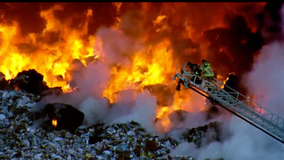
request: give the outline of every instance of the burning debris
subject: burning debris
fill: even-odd
[[[40,95],[41,97],[52,94],[59,95],[63,93],[61,87],[49,88],[46,83],[43,79],[44,79],[43,75],[39,73],[34,69],[29,69],[31,70],[26,70],[19,73],[18,72],[17,76],[13,79],[7,81],[4,77],[0,82],[2,85],[3,83],[3,89],[7,89],[22,90],[36,95]]]
[[[36,112],[36,117],[39,118],[41,118],[47,115],[49,119],[44,124],[47,126],[42,126],[47,129],[48,129],[52,126],[60,130],[65,129],[73,133],[80,125],[82,125],[84,118],[84,113],[83,113],[77,109],[72,106],[67,104],[54,103],[52,104],[47,104],[42,110],[37,113]]]
[[[46,84],[43,80],[43,75],[42,75],[35,70],[34,69],[30,69],[30,70],[19,72],[16,77],[10,81],[10,86],[11,86],[16,90],[20,89],[32,94],[39,95],[44,91],[48,90],[49,87]]]

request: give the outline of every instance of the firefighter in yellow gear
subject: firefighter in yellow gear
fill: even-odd
[[[210,63],[203,59],[202,62],[202,66],[201,64],[200,68],[202,72],[201,71],[201,76],[204,80],[202,81],[201,87],[203,88],[205,87],[205,83],[204,79],[205,80],[209,81],[209,82],[213,80],[214,76],[214,73],[211,67]]]

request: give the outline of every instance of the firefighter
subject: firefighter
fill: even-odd
[[[191,70],[193,72],[195,72],[199,67],[199,65],[197,64],[193,64],[190,62],[188,62],[187,65]]]
[[[201,70],[199,69],[199,65],[197,64],[193,64],[190,62],[188,62],[187,65],[195,75],[199,76],[197,77],[191,77],[191,81],[195,82],[197,84],[201,84],[201,80],[199,78],[201,75]],[[180,79],[176,88],[177,91],[180,91],[181,84],[184,84],[184,81]],[[183,70],[181,70],[181,74],[183,74]]]
[[[201,75],[202,70],[201,70],[199,65],[197,64],[193,64],[190,62],[187,63],[187,64],[193,73],[197,76],[199,76],[197,77],[192,77],[191,80],[192,81],[196,83],[197,84],[201,84],[201,82],[200,78],[199,78]]]
[[[185,85],[184,84],[184,81],[180,79],[179,78],[178,86],[177,84],[176,90],[179,91],[180,91],[181,84]],[[183,72],[185,71],[181,70],[181,74],[185,73]],[[187,81],[187,83],[188,83],[188,82]]]
[[[202,65],[200,67],[202,79],[204,79],[202,82],[201,86],[203,89],[205,85],[205,81],[204,80],[210,81],[209,82],[213,80],[214,76],[214,73],[211,67],[210,63],[203,59],[201,62],[202,62]],[[206,87],[205,90],[207,90]],[[209,87],[208,89],[210,89]]]

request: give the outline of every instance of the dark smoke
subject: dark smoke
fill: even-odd
[[[63,4],[64,10],[59,10],[55,12],[56,17],[60,20],[64,21],[72,15],[74,15],[74,17],[72,20],[71,27],[75,29],[80,29],[80,25],[77,25],[84,23],[84,19],[82,19],[86,13],[87,9],[92,9],[94,15],[89,22],[88,27],[88,34],[92,35],[96,33],[97,29],[102,26],[106,27],[110,27],[112,25],[116,22],[117,12],[117,10],[116,6],[111,3],[107,2],[102,3],[102,2],[95,2],[81,3],[77,2],[75,3],[65,3]]]
[[[218,28],[210,30],[204,32],[204,36],[210,41],[210,49],[211,53],[208,58],[212,65],[218,68],[225,66],[229,67],[230,71],[234,71],[237,75],[231,75],[227,85],[245,94],[247,90],[241,84],[240,77],[245,73],[252,69],[253,59],[256,54],[257,56],[262,46],[278,38],[280,34],[281,30],[281,19],[279,11],[280,11],[283,2],[279,3],[268,3],[264,8],[263,12],[254,16],[260,25],[257,30],[254,34],[247,25],[246,21],[244,17],[240,15],[228,15],[224,18],[228,23],[229,28]],[[225,48],[224,51],[220,51],[220,48]],[[217,70],[222,72],[223,70]]]
[[[204,38],[210,42],[207,59],[211,62],[213,66],[218,72],[218,74],[225,75],[233,71],[240,75],[249,70],[253,60],[253,54],[259,50],[263,44],[263,41],[259,30],[255,33],[253,33],[247,23],[247,21],[256,25],[261,24],[260,20],[256,18],[260,11],[258,9],[260,5],[256,4],[244,4],[238,7],[234,7],[238,4],[218,3],[209,4],[203,3],[151,3],[146,5],[141,3],[123,3],[121,6],[119,15],[123,18],[127,17],[127,24],[122,25],[122,31],[128,36],[135,38],[147,35],[146,45],[147,44],[153,45],[165,38],[169,39],[175,52],[177,59],[182,59],[182,64],[184,60],[198,62],[202,59],[201,54],[200,46],[203,42],[200,44],[197,42],[196,37],[188,37],[185,25],[187,21],[194,31],[201,34],[204,30]],[[222,8],[226,14],[223,20],[227,23],[227,27],[207,30],[211,24],[215,24],[218,19],[223,12],[208,6],[209,5],[216,6],[216,8]],[[160,26],[149,27],[159,15],[165,15],[166,17],[161,23],[161,25],[167,25],[168,28],[157,32]],[[188,49],[192,49],[191,54],[186,53]],[[231,12],[228,10],[236,10]],[[219,50],[223,47],[223,51]],[[140,29],[142,25],[143,30]]]
[[[210,30],[204,32],[204,36],[210,41],[210,48],[211,52],[209,55],[208,59],[212,64],[212,65],[218,67],[222,67],[219,65],[224,65],[229,67],[233,71],[240,75],[244,72],[250,69],[253,59],[253,54],[257,52],[263,45],[262,38],[259,32],[252,33],[245,20],[243,16],[237,15],[227,16],[226,15],[225,19],[228,23],[229,28],[218,28]],[[219,50],[224,47],[224,50]]]
[[[82,27],[80,24],[84,23],[85,19],[83,18],[86,14],[88,9],[92,9],[93,15],[89,22],[88,27],[88,34],[94,34],[98,28],[102,26],[109,27],[115,23],[117,15],[117,10],[116,6],[111,3],[106,3],[108,2],[103,3],[99,2],[87,3],[45,3],[35,2],[31,3],[29,2],[21,3],[23,2],[12,3],[8,3],[0,2],[0,14],[3,13],[5,18],[0,19],[0,23],[3,22],[8,23],[12,23],[12,20],[16,21],[19,23],[21,30],[21,34],[25,35],[29,33],[41,33],[45,27],[46,23],[44,19],[40,15],[40,11],[49,9],[55,5],[59,5],[64,9],[54,11],[54,16],[63,22],[72,17],[71,28],[78,29]]]
[[[281,19],[280,10],[282,6],[283,2],[269,2],[265,7],[265,8],[264,12],[259,15],[260,21],[261,21],[260,30],[264,39],[265,44],[267,44],[276,39],[280,37],[278,36],[281,36]]]
[[[43,9],[40,4],[41,3],[36,2],[32,3],[26,2],[22,3],[18,2],[14,3],[7,3],[1,2],[0,5],[0,15],[1,13],[5,16],[1,19],[0,18],[0,23],[4,22],[5,23],[12,23],[12,21],[16,21],[19,23],[21,30],[21,35],[25,35],[29,33],[41,33],[42,31],[45,27],[45,20],[40,17],[40,13],[41,9]],[[52,7],[52,4],[45,3],[45,9]]]

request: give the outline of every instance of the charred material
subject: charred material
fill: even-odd
[[[24,90],[24,91],[38,95],[44,91],[48,90],[49,88],[45,82],[43,80],[43,75],[39,73],[35,70],[33,69],[29,69],[31,70],[26,70],[19,73],[18,73],[16,77],[10,81],[10,86],[16,89]]]
[[[195,128],[185,130],[182,134],[182,139],[184,139],[188,141],[189,142],[193,142],[198,146],[196,147],[201,147],[201,145],[205,143],[205,144],[209,144],[211,142],[216,141],[220,141],[220,132],[221,134],[220,127],[220,123],[218,122],[212,122],[207,125],[202,126]]]
[[[83,122],[85,114],[83,113],[72,106],[67,104],[55,103],[51,103],[53,104],[48,104],[40,111],[35,114],[36,118],[36,119],[41,118],[47,115],[48,116],[48,120],[42,125],[46,125],[43,127],[48,130],[52,128],[52,126],[56,128],[54,129],[60,130],[65,129],[63,130],[67,130],[71,132],[75,132],[75,131]]]

